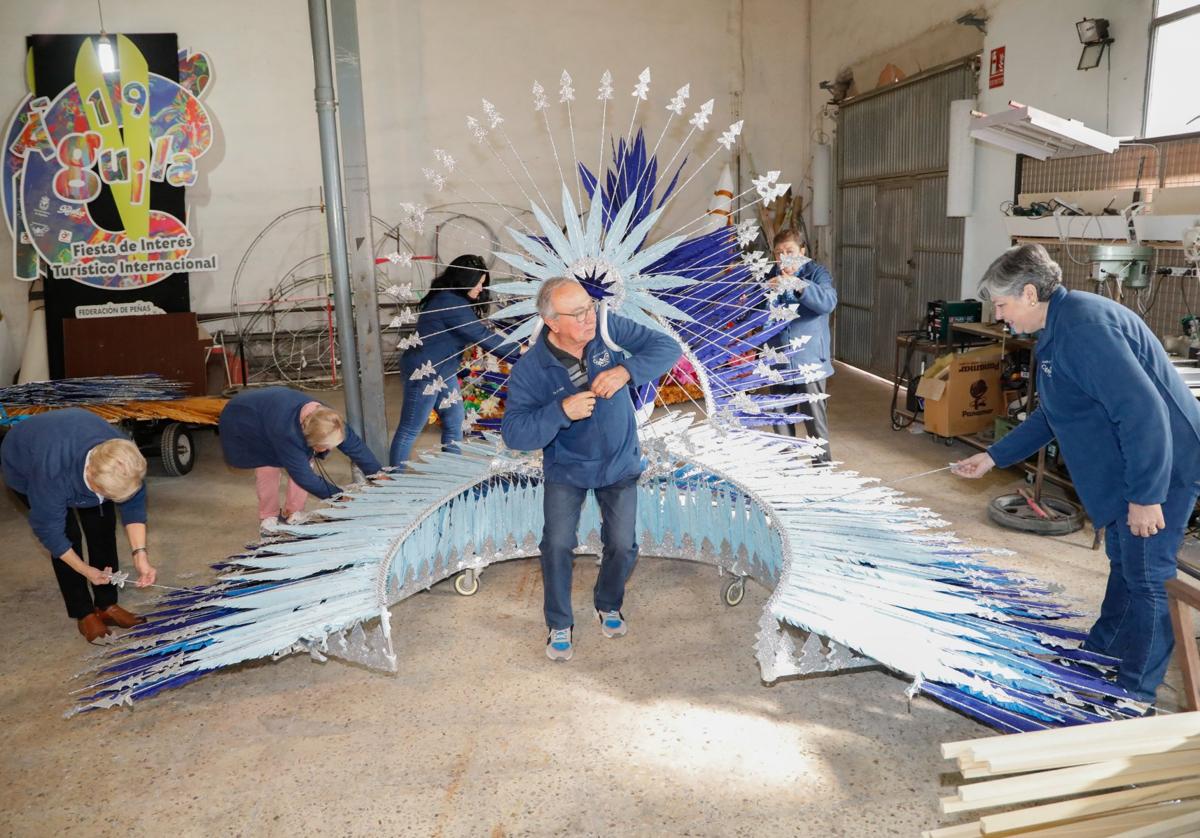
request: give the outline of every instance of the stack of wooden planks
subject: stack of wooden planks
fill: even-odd
[[[942,744],[943,757],[955,760],[963,778],[980,781],[958,786],[957,795],[941,799],[942,813],[950,815],[994,809],[1001,810],[964,824],[924,832],[925,838],[973,838],[977,836],[1026,836],[1040,838],[1095,838],[1120,835],[1126,838],[1161,838],[1200,835],[1200,711],[978,739]]]

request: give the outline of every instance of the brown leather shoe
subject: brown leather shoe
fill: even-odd
[[[89,643],[93,643],[100,638],[107,636],[110,632],[103,619],[96,611],[78,620],[78,628],[80,632]]]
[[[96,608],[95,615],[102,619],[103,623],[109,626],[117,626],[123,628],[130,628],[146,622],[146,618],[132,613],[115,604],[103,610]]]

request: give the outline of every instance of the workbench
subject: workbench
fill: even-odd
[[[908,387],[909,382],[903,378],[901,354],[912,345],[914,353],[936,356],[948,351],[981,346],[990,343],[1000,343],[1006,353],[1009,349],[1026,350],[1030,352],[1029,396],[1026,409],[1029,414],[1036,406],[1036,337],[1008,335],[1002,324],[952,323],[951,328],[951,340],[943,343],[905,333],[897,334],[894,364],[894,387],[892,417],[892,428],[898,430],[911,424],[916,418],[916,413],[897,407],[896,398],[900,386]],[[1046,447],[1039,450],[1035,462],[1023,461],[1019,465],[1032,479],[1034,501],[1040,501],[1044,483],[1048,481],[1073,493],[1075,489],[1068,476],[1058,474],[1046,468]],[[1200,400],[1200,360],[1172,358],[1172,362],[1195,397]],[[992,442],[983,441],[973,434],[946,439],[946,445],[956,440],[980,451],[986,451]],[[1092,549],[1098,549],[1103,530],[1096,529]],[[1200,570],[1180,564],[1195,575],[1200,576]]]
[[[892,430],[899,430],[912,424],[917,417],[916,413],[899,407],[896,401],[899,388],[904,385],[906,392],[910,383],[903,375],[901,355],[908,352],[936,356],[947,352],[999,343],[1005,353],[1011,350],[1024,350],[1030,353],[1029,397],[1027,401],[1027,412],[1032,412],[1036,403],[1036,377],[1032,372],[1036,367],[1036,338],[1009,335],[1002,324],[959,323],[952,323],[950,341],[943,343],[911,334],[897,334],[894,367],[892,421]],[[1034,500],[1040,501],[1044,482],[1049,482],[1073,492],[1073,486],[1068,477],[1047,469],[1046,450],[1044,446],[1039,450],[1035,463],[1025,460],[1018,464],[1032,479]],[[980,439],[976,433],[947,438],[934,437],[935,441],[941,438],[948,445],[956,440],[980,451],[985,451],[993,443]]]

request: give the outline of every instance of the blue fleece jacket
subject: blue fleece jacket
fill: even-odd
[[[304,405],[315,400],[308,395],[285,387],[270,387],[243,391],[233,398],[221,413],[218,430],[226,463],[235,468],[277,467],[285,469],[294,482],[316,497],[327,498],[341,492],[339,487],[314,473],[309,462],[315,457],[323,458],[327,452],[319,454],[310,448],[303,435],[299,415]],[[337,447],[363,472],[369,475],[380,471],[382,467],[352,428],[345,426],[345,440]]]
[[[40,414],[19,422],[5,437],[0,455],[5,482],[10,488],[27,496],[30,504],[30,525],[39,540],[57,559],[73,548],[64,528],[68,509],[98,507],[104,500],[88,487],[83,477],[86,458],[92,448],[110,439],[126,439],[119,431],[91,412],[76,407]],[[124,524],[147,522],[145,484],[131,498],[117,505]]]
[[[519,347],[515,344],[505,342],[503,338],[487,329],[477,317],[467,298],[453,291],[440,291],[434,293],[418,317],[416,331],[423,343],[406,351],[401,360],[401,369],[406,381],[414,370],[427,361],[433,362],[438,375],[449,384],[453,383],[460,367],[462,354],[467,347],[478,344],[484,350],[500,357],[516,353]]]
[[[1105,297],[1058,287],[1051,296],[1045,326],[1038,337],[1036,361],[1039,405],[1027,420],[988,450],[999,467],[1019,462],[1056,437],[1077,492],[1095,526],[1105,526],[1125,515],[1129,502],[1143,505],[1160,504],[1166,499],[1169,486],[1187,486],[1200,482],[1200,409],[1153,333],[1132,311]]]
[[[788,352],[788,369],[797,369],[806,364],[820,364],[825,377],[833,375],[834,371],[831,361],[831,338],[829,324],[829,314],[837,307],[838,297],[829,270],[814,261],[807,261],[797,272],[797,276],[807,281],[808,285],[801,292],[789,291],[777,295],[771,300],[772,304],[794,306],[798,316],[792,320],[779,332],[768,340],[768,346]],[[791,339],[812,336],[801,349],[791,351]]]
[[[503,440],[511,448],[519,450],[542,450],[545,481],[583,488],[606,487],[642,471],[642,461],[630,388],[625,387],[608,399],[597,398],[592,416],[572,422],[563,411],[562,401],[577,392],[565,367],[554,356],[547,344],[548,331],[543,333],[538,341],[514,366],[509,380],[507,401],[501,427]],[[608,315],[608,329],[613,342],[625,351],[619,353],[607,348],[599,334],[584,348],[589,382],[600,372],[621,365],[629,372],[633,387],[655,380],[670,370],[683,352],[677,342],[665,334],[616,315]]]

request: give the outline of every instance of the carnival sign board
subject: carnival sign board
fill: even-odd
[[[213,144],[213,122],[200,100],[212,76],[207,55],[180,51],[179,83],[149,71],[145,57],[128,37],[116,35],[84,39],[75,58],[74,81],[52,99],[30,93],[17,109],[5,132],[2,193],[5,222],[14,239],[14,276],[28,282],[45,275],[103,289],[136,290],[159,282],[175,273],[216,271],[218,259],[195,253],[195,240],[185,219],[151,207],[150,196],[157,184],[188,188],[196,182],[200,160]],[[108,229],[96,223],[90,208],[103,194],[115,207],[122,229]],[[27,67],[30,91],[34,90],[31,54]]]

